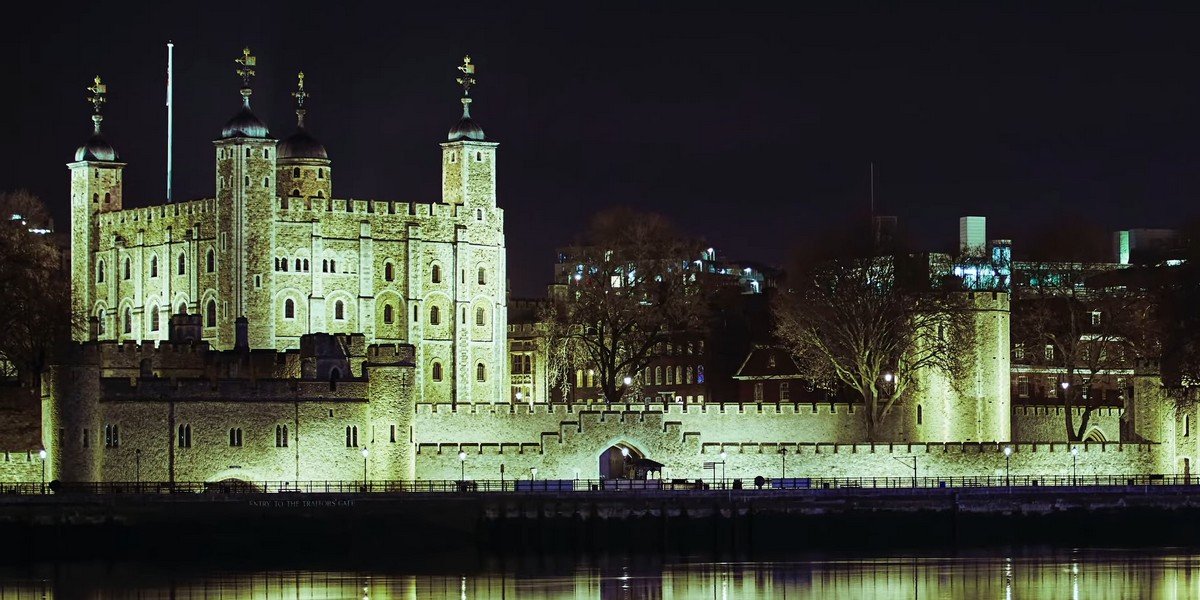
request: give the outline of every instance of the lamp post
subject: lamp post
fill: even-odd
[[[1006,486],[1011,487],[1010,478],[1010,472],[1011,456],[1013,451],[1011,446],[1006,446],[1004,449],[1004,453],[1006,461],[1006,475],[1005,479],[1006,483]]]
[[[465,451],[461,451],[457,454],[460,461],[460,481],[465,482],[465,461],[467,457]]]
[[[46,465],[47,452],[44,448],[39,451],[39,456],[42,463],[41,488],[41,493],[45,495],[45,487]]]
[[[1073,445],[1071,449],[1072,461],[1072,480],[1071,484],[1076,486],[1077,470],[1077,465],[1078,447]]]
[[[367,461],[369,453],[368,448],[364,446],[361,452],[363,459],[363,483],[364,481],[363,491],[366,491],[367,481]]]
[[[784,447],[780,447],[778,452],[781,457],[781,480],[786,479],[786,461],[787,449]],[[781,486],[783,485],[781,481]]]
[[[531,481],[535,481],[538,470],[537,467],[531,467],[530,469]]]
[[[629,453],[630,455],[628,448],[622,447],[621,450],[621,454],[623,459],[622,464],[622,478],[629,479],[629,471],[628,467]]]
[[[725,481],[725,465],[727,457],[727,453],[723,450],[720,455],[721,459],[721,487],[723,490],[726,486]]]

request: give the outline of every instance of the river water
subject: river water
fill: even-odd
[[[811,598],[980,599],[1089,599],[1126,598],[1200,599],[1200,552],[1192,549],[1120,550],[1026,549],[937,554],[926,552],[914,556],[855,553],[747,560],[641,556],[491,558],[456,561],[454,556],[439,557],[419,566],[397,559],[397,565],[382,559],[364,569],[342,564],[333,569],[256,568],[242,564],[204,566],[191,563],[35,563],[0,566],[0,600],[68,598],[204,599],[474,599],[589,600]],[[456,567],[455,562],[469,562],[470,566]]]

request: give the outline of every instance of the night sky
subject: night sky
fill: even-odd
[[[63,228],[67,217],[68,172],[64,165],[91,129],[85,88],[96,73],[110,84],[104,131],[126,162],[126,207],[162,203],[165,195],[165,41],[176,42],[175,198],[213,196],[213,140],[239,105],[234,60],[246,44],[259,59],[252,106],[279,139],[295,128],[290,96],[298,69],[307,74],[310,131],[327,146],[333,163],[335,196],[429,202],[440,198],[440,143],[460,113],[454,68],[467,52],[479,66],[472,113],[499,149],[499,203],[507,212],[508,266],[514,295],[541,295],[552,274],[553,248],[568,242],[593,212],[617,203],[662,212],[730,258],[783,264],[799,241],[867,212],[869,163],[875,161],[878,212],[898,215],[911,236],[929,249],[950,249],[956,241],[958,216],[972,213],[989,217],[989,236],[1021,239],[1042,231],[1179,225],[1200,215],[1200,38],[1195,15],[1131,12],[1133,5],[1080,12],[993,12],[925,9],[918,13],[860,4],[861,12],[704,8],[703,3],[648,9],[585,9],[566,2],[534,8],[435,2],[339,7],[333,2],[272,4],[210,2],[162,4],[148,11],[123,10],[110,3],[52,4],[41,14],[10,16],[4,40],[0,189],[29,188],[48,202]]]

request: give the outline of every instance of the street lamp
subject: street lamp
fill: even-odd
[[[1004,449],[1004,453],[1006,460],[1006,486],[1011,486],[1010,479],[1010,466],[1011,456],[1013,451],[1011,446],[1006,446]]]
[[[780,447],[778,452],[781,457],[781,488],[783,484],[782,480],[786,478],[786,459],[787,451],[786,447]]]
[[[894,375],[890,372],[885,372],[883,376],[883,378],[885,382],[891,384],[894,379]]]
[[[39,456],[41,460],[42,464],[41,491],[42,494],[45,494],[45,487],[46,465],[47,452],[44,448],[39,451]]]
[[[457,454],[460,461],[460,481],[465,481],[465,461],[467,457],[465,451],[461,451]]]
[[[530,469],[531,477],[531,481],[535,481],[538,470],[537,467],[531,467]]]
[[[622,447],[621,450],[621,454],[623,458],[622,469],[622,478],[629,479],[629,475],[628,462],[630,453],[628,448]]]
[[[725,464],[727,457],[727,453],[723,450],[720,455],[721,459],[721,475],[722,473],[721,482],[721,486],[723,490],[726,487],[725,482]]]
[[[1077,446],[1072,446],[1071,450],[1072,460],[1072,485],[1076,485],[1077,464],[1078,448]]]
[[[367,479],[367,460],[369,452],[368,448],[364,446],[361,452],[363,459],[363,471],[364,491],[366,491]]]
[[[522,402],[523,397],[523,393],[521,391],[517,391],[519,392],[516,392],[515,397],[518,403]]]
[[[625,386],[630,386],[632,383],[632,379],[630,376],[626,376],[623,378],[623,382]]]

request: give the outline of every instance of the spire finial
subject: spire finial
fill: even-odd
[[[301,70],[298,74],[297,90],[291,94],[296,102],[297,123],[299,128],[303,128],[306,111],[304,104],[306,99],[311,95],[305,91],[304,83],[305,75]]]
[[[255,74],[256,57],[251,55],[249,47],[243,49],[243,55],[234,61],[239,65],[236,72],[242,79],[242,87],[240,91],[245,103],[248,105],[250,96],[252,92],[251,87],[251,81]]]
[[[95,76],[93,85],[86,88],[90,93],[87,100],[93,105],[93,120],[96,134],[100,133],[100,124],[103,118],[102,113],[102,108],[106,101],[107,87],[102,81],[100,75]]]
[[[472,100],[469,96],[470,88],[476,84],[475,73],[475,65],[472,64],[470,56],[466,55],[463,59],[463,64],[457,67],[461,74],[455,81],[463,88],[463,96],[461,100],[463,107],[463,114],[464,118],[469,117],[469,106]]]

